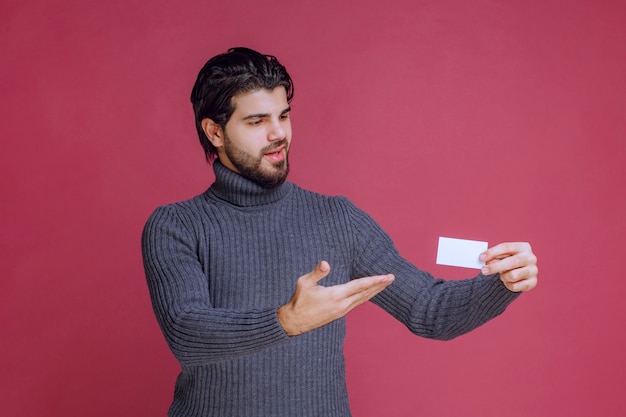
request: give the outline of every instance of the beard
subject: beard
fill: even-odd
[[[284,183],[289,172],[288,153],[288,147],[285,148],[285,157],[282,161],[274,163],[268,168],[263,166],[263,155],[283,145],[288,145],[288,141],[285,139],[267,146],[260,151],[260,155],[255,157],[233,144],[226,134],[224,141],[224,152],[231,162],[241,175],[249,179],[264,188],[274,188]]]

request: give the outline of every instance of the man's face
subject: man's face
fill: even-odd
[[[270,188],[282,184],[285,180],[289,171],[288,153],[292,135],[289,115],[290,109],[286,96],[286,90],[282,87],[278,87],[271,91],[263,89],[233,97],[234,112],[223,130],[223,146],[218,147],[219,160],[228,168],[252,180],[263,187]]]

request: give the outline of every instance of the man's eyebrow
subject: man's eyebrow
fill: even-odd
[[[246,120],[258,118],[263,118],[268,117],[271,115],[267,113],[259,113],[257,114],[252,114],[244,117],[243,120]]]
[[[259,118],[264,118],[269,117],[272,115],[269,113],[259,113],[255,114],[251,114],[244,117],[243,120],[247,120]],[[283,110],[280,114],[282,115],[291,111],[291,107],[287,107],[287,108]]]

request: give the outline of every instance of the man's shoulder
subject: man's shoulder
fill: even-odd
[[[335,207],[339,209],[347,210],[356,209],[356,207],[352,201],[347,197],[343,195],[331,195],[305,189],[295,184],[294,188],[295,192],[293,193],[295,197],[303,203],[329,207]]]
[[[150,217],[169,215],[170,216],[189,216],[193,217],[195,212],[196,213],[203,211],[203,207],[207,207],[210,206],[210,202],[206,197],[206,192],[187,199],[168,203],[158,206],[153,212]]]
[[[322,202],[331,201],[339,201],[348,200],[347,197],[340,195],[334,195],[326,194],[304,188],[296,184],[292,183],[294,190],[294,194],[301,198],[305,198],[317,201],[324,201]]]

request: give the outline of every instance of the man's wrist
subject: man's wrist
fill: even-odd
[[[288,319],[289,314],[288,310],[289,308],[287,304],[280,306],[277,310],[277,318],[281,326],[285,332],[288,336],[293,336],[292,332],[289,325],[289,317]]]

